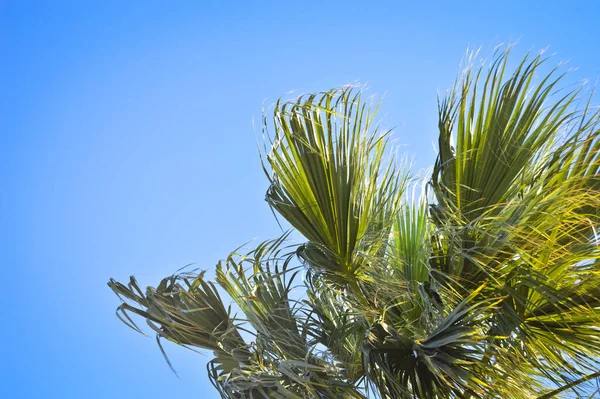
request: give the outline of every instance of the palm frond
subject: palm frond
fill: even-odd
[[[196,276],[184,274],[171,276],[162,280],[156,289],[149,286],[144,294],[133,276],[127,286],[111,279],[108,285],[124,302],[117,308],[117,316],[126,324],[138,332],[143,332],[132,319],[131,314],[143,317],[148,325],[156,332],[159,345],[162,338],[193,349],[206,349],[214,352],[216,369],[221,376],[250,362],[250,352],[231,316],[230,311],[226,309],[215,286],[210,282],[204,281],[203,272]],[[165,352],[160,348],[168,362]]]
[[[506,50],[493,62],[488,72],[467,70],[448,97],[440,105],[440,154],[431,181],[438,203],[432,208],[432,217],[439,230],[433,239],[434,268],[453,279],[441,280],[466,293],[485,280],[490,283],[489,294],[507,298],[498,310],[492,330],[509,337],[501,344],[513,348],[507,352],[529,363],[531,375],[541,375],[559,384],[567,376],[580,376],[594,365],[600,355],[598,348],[598,275],[598,241],[595,233],[599,224],[600,196],[598,180],[600,139],[598,112],[576,110],[578,90],[556,95],[561,76],[553,69],[536,84],[534,77],[545,61],[540,55],[523,61],[508,78],[504,80],[510,50]],[[500,367],[509,368],[510,357],[497,355],[494,360]]]
[[[353,281],[360,278],[364,264],[360,253],[373,254],[380,250],[391,228],[391,222],[399,207],[405,176],[395,171],[393,160],[387,161],[385,157],[389,131],[380,133],[374,123],[377,111],[361,100],[361,92],[350,87],[300,98],[296,102],[276,103],[273,119],[275,133],[272,139],[272,149],[266,156],[271,184],[266,197],[269,204],[295,228],[310,241],[302,250],[305,258],[312,267],[320,268],[331,276],[341,277],[339,281]]]

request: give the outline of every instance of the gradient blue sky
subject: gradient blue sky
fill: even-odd
[[[208,269],[232,249],[253,238],[268,239],[280,233],[263,199],[266,185],[257,156],[253,118],[260,119],[262,102],[268,105],[287,92],[319,91],[358,80],[369,85],[371,94],[387,94],[382,108],[383,126],[397,127],[393,136],[412,154],[418,167],[427,167],[435,158],[436,93],[451,86],[467,45],[490,47],[519,38],[518,54],[550,45],[557,62],[564,59],[581,68],[570,76],[575,79],[600,77],[600,2],[424,2],[304,2],[8,1],[0,1],[0,23],[1,245],[2,305],[0,398],[100,398],[217,397],[204,374],[207,358],[166,344],[180,379],[170,372],[152,338],[144,338],[121,324],[113,314],[119,302],[105,284],[110,277],[124,280],[134,273],[143,285],[152,284],[189,262]]]

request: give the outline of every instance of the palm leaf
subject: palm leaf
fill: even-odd
[[[295,228],[309,240],[309,244],[303,248],[305,258],[311,266],[319,268],[333,276],[341,277],[340,281],[353,281],[360,278],[364,264],[361,253],[371,254],[379,251],[391,227],[391,221],[398,209],[404,184],[404,177],[395,171],[393,161],[385,161],[388,132],[379,133],[374,121],[377,113],[361,100],[361,93],[350,87],[300,98],[296,102],[277,103],[274,111],[273,122],[275,134],[272,140],[272,149],[266,156],[266,162],[270,168],[269,178],[272,183],[266,195],[268,203]]]

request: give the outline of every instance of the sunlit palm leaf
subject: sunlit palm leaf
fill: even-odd
[[[272,149],[265,158],[271,170],[269,176],[271,183],[266,199],[286,220],[310,241],[304,249],[305,257],[312,266],[351,281],[361,276],[363,264],[361,253],[376,253],[382,246],[391,226],[392,217],[398,210],[404,183],[403,176],[395,171],[393,161],[386,161],[387,132],[379,133],[374,121],[376,110],[371,110],[368,103],[362,101],[361,92],[348,88],[299,98],[296,102],[276,103],[273,120],[275,133],[272,139]]]
[[[440,230],[434,239],[434,264],[437,269],[458,280],[454,286],[468,291],[485,279],[490,282],[490,295],[508,295],[491,329],[509,337],[505,342],[537,371],[531,371],[559,383],[564,375],[576,375],[590,368],[598,358],[598,305],[598,242],[594,234],[599,223],[600,196],[598,150],[598,113],[576,110],[577,91],[553,96],[560,77],[553,78],[554,70],[542,77],[540,83],[534,84],[534,76],[545,61],[539,56],[522,62],[508,79],[504,80],[509,50],[495,60],[488,72],[467,70],[440,108],[440,154],[431,183],[439,203],[432,214]],[[510,359],[495,355],[498,366]],[[484,88],[478,91],[481,80]],[[452,144],[451,135],[457,139]]]

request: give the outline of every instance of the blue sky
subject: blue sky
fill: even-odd
[[[381,112],[383,126],[396,128],[394,137],[413,158],[417,168],[433,163],[436,132],[436,94],[451,86],[467,46],[490,48],[502,42],[519,39],[516,54],[550,45],[556,61],[567,60],[580,69],[569,76],[571,80],[600,78],[599,24],[600,2],[454,2],[338,2],[283,2],[27,1],[0,1],[0,131],[1,137],[0,260],[3,285],[0,378],[0,398],[119,398],[188,395],[204,398],[217,398],[204,373],[207,358],[168,344],[167,349],[180,378],[171,373],[152,337],[147,339],[122,325],[113,314],[119,302],[105,284],[111,276],[124,281],[133,273],[143,285],[152,284],[190,262],[209,270],[231,250],[253,238],[275,238],[280,231],[263,199],[267,185],[258,160],[253,118],[259,121],[262,103],[268,106],[285,93],[319,91],[357,81],[368,84],[370,94],[386,95]]]

